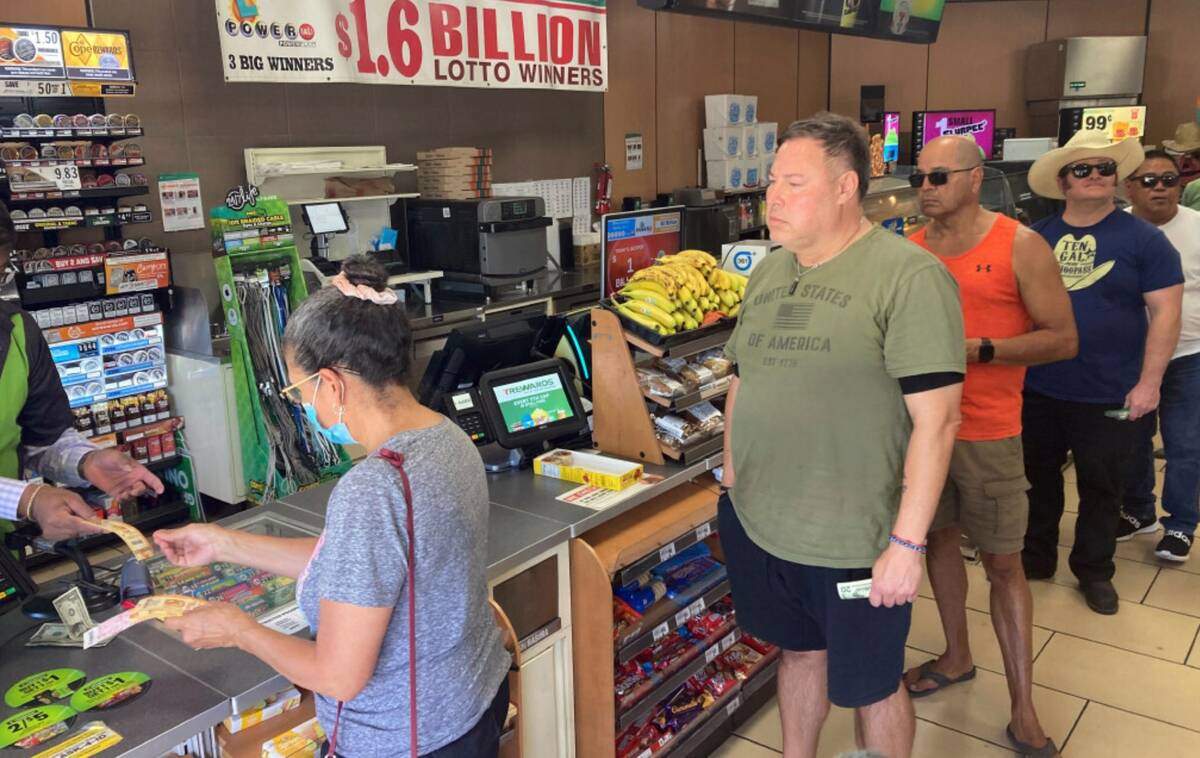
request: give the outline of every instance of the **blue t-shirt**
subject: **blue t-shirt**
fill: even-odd
[[[1032,227],[1052,246],[1073,306],[1079,337],[1078,355],[1072,359],[1027,369],[1026,388],[1043,395],[1069,401],[1120,405],[1140,378],[1148,324],[1144,293],[1184,283],[1180,256],[1162,232],[1150,223],[1116,209],[1092,227],[1081,228],[1068,225],[1060,215],[1041,220]]]

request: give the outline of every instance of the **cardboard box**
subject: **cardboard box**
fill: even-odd
[[[750,159],[757,158],[759,154],[759,130],[757,125],[740,127],[743,133],[743,157]]]
[[[313,718],[263,743],[261,747],[261,758],[316,758],[321,746],[326,738],[325,732],[317,720]]]
[[[725,95],[705,95],[705,103],[706,127],[713,128],[737,126],[743,124],[743,98],[737,95],[729,94]]]
[[[417,156],[418,161],[451,158],[469,158],[474,157],[491,158],[492,154],[491,148],[464,147],[445,147],[426,151],[418,151]]]
[[[714,161],[736,159],[743,156],[743,137],[746,130],[742,127],[719,127],[703,129],[704,147],[704,153],[706,160]]]
[[[758,144],[759,154],[764,156],[776,153],[778,138],[778,124],[774,122],[761,122],[757,124],[758,136]]]
[[[534,474],[612,490],[622,490],[640,481],[644,471],[643,465],[600,455],[557,449],[534,458]]]
[[[763,182],[762,177],[762,161],[758,158],[752,158],[743,160],[743,169],[742,171],[744,188],[751,189],[757,188],[761,186]]]
[[[742,99],[742,120],[746,125],[757,123],[758,96],[740,96]]]
[[[248,710],[225,719],[223,725],[232,734],[236,734],[244,730],[262,723],[300,706],[301,700],[301,693],[294,687],[270,697]]]
[[[743,185],[743,160],[725,160],[723,161],[706,161],[707,185],[711,189],[732,190],[741,189]]]
[[[723,244],[722,248],[721,265],[724,270],[733,272],[748,276],[759,263],[773,251],[780,248],[781,244],[766,240],[748,240],[740,242]]]
[[[312,693],[302,692],[300,705],[265,722],[245,729],[236,734],[231,734],[224,724],[218,725],[215,730],[219,749],[223,758],[260,758],[263,744],[275,737],[315,717],[315,705]]]

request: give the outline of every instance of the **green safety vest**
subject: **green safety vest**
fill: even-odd
[[[28,398],[29,359],[25,334],[24,320],[19,313],[11,315],[12,329],[9,349],[3,366],[0,370],[0,476],[17,479],[20,475],[20,468],[18,451],[22,431],[17,420]],[[0,518],[0,537],[14,528],[12,522]]]

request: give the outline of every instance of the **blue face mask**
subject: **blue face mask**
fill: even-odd
[[[302,407],[308,420],[319,433],[332,443],[341,445],[358,444],[352,436],[342,418],[342,411],[339,411],[339,421],[332,426],[327,428],[320,425],[314,405],[310,403],[303,403]],[[317,386],[314,390],[314,400],[320,383],[320,377],[317,377]]]

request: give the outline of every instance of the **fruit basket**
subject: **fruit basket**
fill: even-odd
[[[672,334],[663,334],[632,319],[611,298],[601,301],[601,306],[615,313],[620,319],[625,330],[652,345],[663,348],[670,348],[690,342],[704,336],[732,330],[736,323],[736,319],[726,316],[708,325],[676,332]]]

